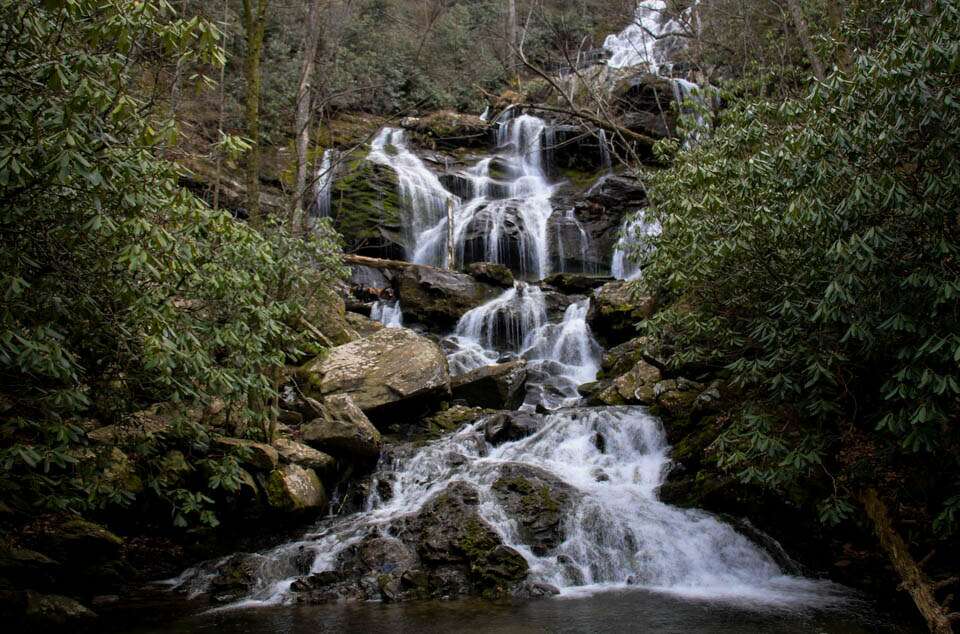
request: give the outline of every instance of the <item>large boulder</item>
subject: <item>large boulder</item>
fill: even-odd
[[[564,540],[563,519],[572,513],[572,504],[580,495],[578,491],[546,471],[529,465],[513,463],[501,466],[499,476],[491,489],[505,511],[517,524],[519,536],[537,555],[544,556],[554,551]]]
[[[461,400],[474,407],[511,410],[520,406],[524,402],[526,378],[526,362],[521,359],[504,363],[485,366],[455,377],[451,381],[452,396],[456,400]]]
[[[404,328],[388,328],[359,340],[336,348],[304,365],[300,370],[305,390],[310,396],[325,397],[335,394],[348,394],[356,405],[373,419],[391,417],[399,413],[421,414],[438,400],[449,398],[450,381],[447,360],[439,346],[430,340]]]
[[[652,315],[655,308],[655,301],[649,297],[635,297],[629,282],[617,281],[605,284],[595,291],[588,315],[588,321],[594,334],[611,345],[629,341],[637,336],[636,324]]]
[[[327,498],[325,490],[316,473],[311,469],[307,469],[294,464],[288,464],[271,472],[265,481],[264,486],[268,504],[275,509],[287,512],[297,512],[313,510],[319,511],[326,506]]]
[[[402,214],[403,204],[400,198],[396,173],[388,167],[366,160],[366,152],[356,152],[342,158],[331,192],[331,212],[334,225],[343,238],[350,252],[377,257],[403,259],[405,252],[402,230]]]
[[[348,394],[335,394],[327,397],[324,402],[324,416],[309,423],[301,428],[303,441],[333,455],[359,462],[374,462],[379,456],[382,446],[382,442],[380,433]]]
[[[405,315],[416,321],[443,329],[452,328],[464,313],[498,296],[502,291],[469,275],[427,266],[408,266],[399,277],[398,292]]]

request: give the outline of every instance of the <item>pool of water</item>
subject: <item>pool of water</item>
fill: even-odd
[[[740,606],[688,600],[643,590],[618,590],[583,596],[565,597],[521,603],[498,603],[470,600],[421,602],[400,604],[362,603],[309,606],[283,606],[195,613],[165,621],[161,618],[149,625],[115,630],[136,634],[230,632],[276,632],[311,634],[318,632],[408,632],[418,634],[460,632],[530,633],[535,632],[654,632],[660,634],[740,634],[759,633],[862,634],[879,632],[895,634],[919,634],[924,628],[893,623],[865,604],[853,604],[844,609],[825,612],[770,610],[757,610],[748,605]]]

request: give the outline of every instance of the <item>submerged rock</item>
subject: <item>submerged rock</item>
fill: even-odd
[[[354,342],[333,349],[302,367],[300,373],[305,380],[305,388],[311,395],[325,397],[336,394],[348,394],[359,408],[369,415],[384,415],[413,410],[417,413],[437,400],[449,397],[449,374],[446,356],[436,343],[405,328],[388,328]]]
[[[465,401],[470,406],[495,409],[515,409],[522,404],[525,396],[526,370],[526,362],[521,359],[504,363],[485,366],[455,377],[450,381],[453,399]]]

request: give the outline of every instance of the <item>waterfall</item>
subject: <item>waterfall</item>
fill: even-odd
[[[557,218],[555,222],[556,230],[556,270],[560,272],[594,272],[593,267],[588,262],[591,246],[590,236],[575,215],[575,208],[570,207],[561,218]],[[569,261],[573,255],[578,255],[582,266],[578,269],[570,266]],[[576,254],[567,252],[566,246],[571,232],[573,236],[571,241],[577,248]]]
[[[608,35],[603,45],[611,54],[607,63],[612,68],[626,68],[645,64],[649,73],[658,74],[662,68],[670,69],[669,59],[672,53],[686,45],[681,38],[669,36],[682,30],[682,24],[667,16],[667,0],[644,0],[638,4],[633,22],[620,33]]]
[[[443,187],[438,178],[407,146],[404,131],[388,127],[381,130],[371,144],[371,150],[367,158],[372,162],[387,166],[397,174],[399,192],[403,207],[403,240],[408,256],[416,251],[416,247],[423,233],[441,221],[446,222],[447,205],[450,201],[455,205],[460,204],[458,200]],[[412,261],[419,262],[415,256]]]
[[[612,162],[610,148],[605,129],[599,129],[597,134],[601,157],[601,164],[604,170],[608,172],[612,170]]]
[[[379,300],[373,304],[371,311],[371,319],[380,323],[389,328],[398,328],[402,327],[403,319],[402,310],[399,300],[393,301]]]
[[[602,352],[586,321],[589,299],[569,304],[560,323],[549,323],[545,295],[538,287],[519,283],[500,296],[464,314],[457,324],[454,334],[445,340],[451,373],[456,375],[509,358],[526,359],[528,372],[527,395],[523,409],[534,410],[539,407],[550,410],[575,405],[580,401],[577,386],[595,380]]]
[[[512,116],[512,110],[499,116],[498,148],[496,154],[457,174],[456,195],[447,190],[422,161],[407,148],[402,131],[386,127],[373,142],[369,160],[388,166],[397,173],[401,197],[405,206],[404,237],[408,258],[412,262],[450,268],[474,261],[502,262],[524,278],[540,279],[550,272],[549,249],[547,226],[553,211],[551,200],[554,190],[546,176],[551,130],[542,119],[528,115]],[[452,205],[455,263],[448,262],[448,204]]]
[[[488,105],[480,115],[480,119],[483,121],[487,121],[489,120],[490,112],[490,106]]]
[[[334,569],[339,554],[369,535],[386,535],[454,481],[465,481],[479,490],[479,512],[501,537],[527,560],[532,578],[558,586],[563,594],[579,594],[630,585],[653,591],[703,600],[786,607],[834,605],[844,597],[836,585],[785,575],[772,558],[724,522],[702,511],[674,508],[657,500],[657,492],[670,468],[669,450],[661,423],[640,407],[567,409],[544,417],[542,428],[532,436],[493,447],[483,441],[482,420],[423,447],[405,461],[383,465],[376,476],[393,483],[393,495],[386,502],[373,493],[366,511],[327,520],[302,538],[261,554],[255,589],[238,607],[291,602],[290,587],[297,578],[298,562],[312,556],[311,574]],[[505,469],[541,469],[572,492],[562,523],[563,540],[546,553],[536,554],[522,539],[516,523],[508,515],[492,487]],[[186,572],[175,583],[200,592],[209,579],[201,568]]]
[[[639,248],[641,252],[651,249],[650,245],[644,242],[644,238],[656,236],[662,231],[659,223],[647,220],[643,210],[639,211],[631,217],[626,218],[620,232],[620,236],[614,248],[611,265],[611,275],[615,278],[623,280],[632,280],[640,277],[641,271],[632,259],[633,255],[631,247]]]
[[[314,208],[313,213],[314,217],[323,218],[331,216],[331,193],[334,180],[335,172],[333,161],[337,152],[332,149],[326,149],[323,154],[315,176],[314,189]]]

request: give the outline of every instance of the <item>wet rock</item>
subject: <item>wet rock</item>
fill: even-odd
[[[76,566],[92,562],[105,562],[117,560],[123,540],[101,525],[76,517],[43,518],[27,529],[30,546],[64,564]]]
[[[685,416],[691,413],[694,401],[704,389],[704,385],[682,378],[659,381],[654,387],[654,394],[657,404],[673,417]]]
[[[309,423],[302,428],[302,438],[305,443],[332,455],[361,462],[371,462],[376,460],[380,453],[382,446],[382,436],[348,394],[336,394],[327,397],[324,402],[324,416]]]
[[[476,115],[464,114],[451,111],[439,111],[420,117],[408,117],[401,120],[402,127],[415,133],[423,139],[429,141],[435,148],[454,149],[473,147],[488,148],[492,139],[491,125]]]
[[[343,157],[331,193],[331,208],[333,225],[343,237],[347,252],[393,259],[403,259],[405,252],[402,231],[402,209],[396,173],[388,167],[366,160],[366,152],[359,151]]]
[[[80,628],[89,625],[98,618],[95,613],[74,599],[59,595],[45,594],[29,591],[25,595],[26,602],[24,614],[24,620],[28,628],[38,631],[66,628]]]
[[[525,559],[513,549],[503,545],[498,535],[480,516],[478,511],[479,497],[476,490],[465,482],[454,482],[443,491],[427,502],[405,530],[405,534],[416,544],[416,550],[428,574],[431,592],[438,596],[455,596],[467,592],[487,597],[504,596],[527,575],[528,567]]]
[[[229,603],[234,602],[249,594],[256,582],[258,574],[264,563],[264,559],[261,555],[245,553],[237,553],[222,561],[214,563],[208,590],[210,601],[216,603]]]
[[[470,407],[462,405],[454,405],[433,415],[424,420],[428,432],[432,434],[441,434],[450,432],[459,429],[465,425],[473,422],[485,415],[495,413],[491,410],[479,407]]]
[[[241,464],[260,471],[271,471],[278,465],[279,457],[277,450],[269,445],[249,440],[219,436],[214,438],[214,446],[235,456]]]
[[[512,597],[525,600],[546,598],[560,594],[560,590],[555,586],[542,582],[527,580],[517,586],[512,593]]]
[[[508,442],[516,441],[536,433],[543,425],[543,417],[525,412],[502,412],[490,417],[483,427],[486,441],[495,446]]]
[[[446,357],[436,343],[405,328],[388,328],[354,342],[334,348],[303,366],[300,371],[308,395],[325,397],[335,394],[348,394],[355,404],[369,416],[393,417],[399,412],[414,411],[419,414],[421,409],[449,396],[449,373]]]
[[[268,502],[272,508],[286,512],[299,512],[311,510],[319,510],[326,506],[327,498],[325,490],[316,473],[311,469],[307,469],[294,464],[288,464],[271,472],[265,481],[264,488]]]
[[[556,273],[544,279],[543,283],[565,294],[587,294],[595,289],[613,281],[611,277],[605,277],[573,273]]]
[[[502,292],[499,288],[479,281],[470,275],[426,266],[408,266],[400,275],[398,293],[405,315],[416,321],[442,329],[452,328],[464,313],[494,298]]]
[[[581,495],[578,491],[545,470],[522,464],[506,464],[501,467],[499,476],[492,488],[494,494],[508,515],[517,522],[520,536],[535,554],[542,556],[550,553],[564,540],[563,519],[572,512],[572,504]]]
[[[474,262],[469,265],[468,272],[473,278],[481,282],[507,288],[513,287],[515,282],[513,274],[509,268],[502,264],[486,262]]]
[[[335,470],[336,462],[333,457],[306,445],[299,443],[287,438],[277,438],[273,444],[280,457],[284,462],[298,465],[305,468],[311,469],[321,474],[329,474]]]
[[[471,406],[495,409],[514,409],[522,405],[525,395],[525,385],[527,376],[525,360],[521,359],[505,363],[484,366],[451,379],[452,398],[464,401]]]
[[[636,324],[652,315],[655,308],[654,299],[647,297],[634,297],[629,282],[618,281],[605,284],[595,292],[588,316],[588,321],[595,335],[604,339],[611,345],[627,341],[636,337]]]
[[[14,580],[20,587],[43,588],[51,586],[61,566],[58,562],[39,552],[25,548],[7,545],[0,545],[0,579]]]
[[[612,98],[611,103],[614,111],[623,117],[623,124],[635,132],[656,138],[664,138],[672,135],[676,125],[676,113],[672,107],[674,99],[672,86],[668,80],[662,77],[645,73],[639,73],[622,79],[615,84],[611,94]]]

